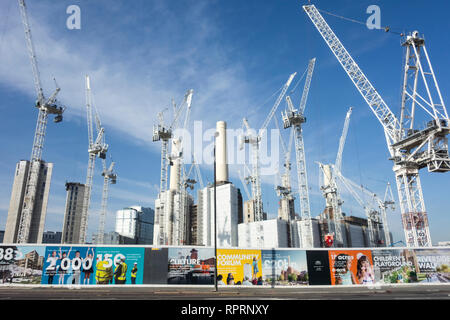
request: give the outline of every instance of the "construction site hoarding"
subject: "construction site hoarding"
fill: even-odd
[[[347,250],[328,250],[330,269],[331,285],[357,285],[361,284],[368,285],[374,284],[375,279],[374,275],[372,257],[372,250]]]
[[[78,246],[46,246],[43,258],[42,275],[41,284],[58,285],[66,285],[95,284],[94,277],[95,252],[96,248],[94,247]]]
[[[265,287],[339,285],[363,285],[425,283],[450,283],[450,247],[431,247],[427,248],[339,248],[325,249],[319,248],[311,250],[291,248],[262,249],[217,248],[217,280],[219,285],[255,285]],[[215,285],[214,277],[216,261],[214,248],[201,246],[158,247],[125,245],[121,246],[71,245],[57,245],[5,244],[0,247],[0,285],[61,285],[65,286],[120,285]]]
[[[328,250],[306,250],[307,264],[309,285],[331,285],[331,280],[329,259]]]
[[[45,250],[45,246],[21,246],[12,245],[10,246],[0,246],[0,283],[5,284],[40,284],[41,282]]]
[[[252,285],[262,284],[262,269],[261,250],[248,249],[217,249],[217,263],[218,285]]]
[[[167,284],[174,284],[209,285],[214,285],[215,264],[214,257],[214,250],[211,248],[205,248],[180,247],[176,248],[168,248],[168,265]]]
[[[287,285],[291,286],[296,285],[308,285],[308,272],[306,252],[305,250],[297,250],[293,249],[285,250],[274,250],[262,250],[261,254],[262,256],[262,279],[264,285],[272,285],[283,286]]]

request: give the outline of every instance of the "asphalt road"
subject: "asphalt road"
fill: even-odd
[[[386,285],[374,287],[359,286],[355,287],[334,287],[330,286],[274,288],[268,287],[220,287],[216,293],[214,286],[194,287],[185,286],[167,287],[120,285],[112,285],[101,287],[95,286],[74,286],[70,287],[52,286],[0,285],[0,300],[114,300],[237,300],[350,300],[450,300],[450,284],[406,284],[404,285]]]

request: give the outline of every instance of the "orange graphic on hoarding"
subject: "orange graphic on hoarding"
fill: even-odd
[[[374,283],[374,276],[371,250],[330,250],[329,255],[331,282],[332,285],[341,285],[364,284],[369,285]]]

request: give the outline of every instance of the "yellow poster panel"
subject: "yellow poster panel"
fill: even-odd
[[[262,277],[262,273],[261,250],[230,249],[218,249],[217,254],[217,262],[218,284],[221,285],[252,285],[257,284],[258,280],[261,281]]]

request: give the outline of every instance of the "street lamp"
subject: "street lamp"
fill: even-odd
[[[217,275],[218,277],[217,268],[217,225],[216,216],[217,218],[216,211],[217,207],[216,202],[216,183],[217,185],[216,176],[216,138],[218,137],[219,133],[216,131],[214,135],[214,248],[215,254],[214,252],[215,260],[215,267],[214,271],[215,281],[215,289],[216,293],[218,290]]]

